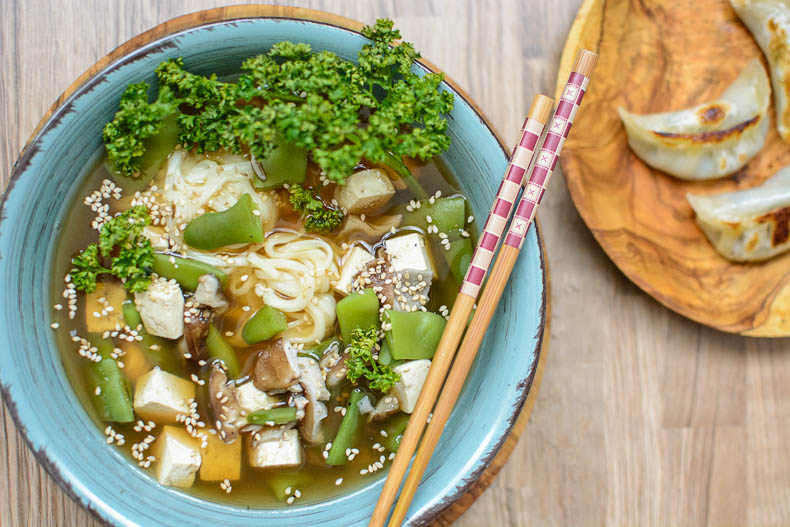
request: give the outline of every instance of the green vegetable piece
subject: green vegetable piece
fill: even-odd
[[[312,194],[309,190],[305,189],[297,184],[293,184],[289,190],[289,199],[293,208],[302,215],[304,228],[307,232],[322,233],[329,233],[339,226],[344,216],[342,211],[335,209],[329,207],[320,199]]]
[[[236,353],[232,347],[212,324],[209,328],[205,342],[209,355],[213,358],[223,361],[229,372],[232,378],[237,378],[240,374],[241,370]]]
[[[295,407],[283,407],[279,408],[273,408],[265,410],[260,410],[246,415],[248,423],[262,425],[271,425],[272,423],[276,425],[289,423],[296,420],[297,410]]]
[[[386,338],[381,344],[381,348],[379,352],[378,358],[378,362],[383,365],[393,368],[397,366],[403,362],[398,360],[393,359],[389,346],[387,343]]]
[[[138,312],[134,303],[132,300],[127,300],[122,303],[122,312],[126,325],[133,329],[138,327],[142,325],[142,321],[141,317]]]
[[[255,188],[266,190],[282,188],[284,184],[303,184],[306,178],[307,155],[302,149],[284,141],[281,136],[277,136],[273,142],[275,149],[265,158],[258,161],[262,168],[265,176],[265,180],[255,177],[254,182]]]
[[[424,359],[432,359],[446,323],[443,317],[435,313],[419,311],[411,312],[404,312],[388,310],[386,315],[392,327],[384,333],[393,358],[399,360]]]
[[[232,207],[224,211],[202,214],[188,223],[183,233],[184,241],[190,246],[202,250],[212,250],[229,245],[247,243],[257,243],[263,241],[264,235],[260,217],[254,214],[255,207],[249,194],[244,194]]]
[[[91,364],[92,375],[98,388],[98,396],[94,391],[95,401],[102,418],[108,422],[128,423],[134,421],[134,416],[128,383],[116,362],[111,356],[113,346],[110,341],[103,339],[92,343],[97,347],[97,352],[102,358],[101,362]]]
[[[308,473],[303,471],[292,473],[283,473],[279,472],[272,472],[267,474],[265,479],[276,499],[284,503],[292,495],[294,490],[299,489],[302,491],[308,487],[313,481],[313,477]],[[288,494],[285,490],[289,490]]]
[[[437,198],[433,204],[426,202],[422,202],[420,207],[410,212],[405,212],[402,225],[407,226],[411,225],[426,229],[428,225],[427,220],[427,216],[431,216],[431,224],[436,226],[439,231],[447,234],[464,228],[467,219],[466,212],[466,198],[460,195]]]
[[[346,408],[346,412],[328,454],[327,460],[327,464],[335,466],[347,464],[348,460],[345,453],[346,449],[354,447],[364,424],[358,407],[358,402],[366,395],[360,390],[356,389],[351,392],[350,400]]]
[[[287,322],[285,314],[278,310],[268,305],[264,305],[245,323],[242,333],[242,337],[247,344],[253,344],[270,339],[287,328]]]
[[[174,279],[180,284],[182,288],[188,291],[193,291],[197,288],[200,277],[206,274],[213,274],[220,282],[224,286],[227,282],[227,274],[220,270],[210,265],[192,259],[174,256],[162,253],[155,253],[153,260],[152,271],[158,275],[170,279]]]
[[[473,246],[470,238],[461,237],[451,241],[450,240],[449,249],[441,251],[447,262],[451,273],[456,282],[460,286],[465,276],[467,269],[471,262],[473,254]]]
[[[384,423],[383,430],[388,434],[384,437],[382,442],[385,447],[392,452],[397,452],[409,420],[410,415],[403,413],[399,413],[391,417]]]
[[[379,300],[372,288],[367,288],[359,293],[352,293],[337,303],[336,308],[337,318],[340,326],[342,339],[346,344],[351,343],[352,337],[352,331],[356,328],[366,329],[372,327],[379,328]]]

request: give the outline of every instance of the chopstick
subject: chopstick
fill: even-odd
[[[597,60],[597,54],[582,49],[571,73],[522,197],[494,265],[486,286],[435,408],[426,432],[389,523],[390,527],[400,525],[403,520],[460,392],[518,257],[528,230],[533,220],[577,111]]]
[[[551,111],[553,100],[543,95],[537,95],[533,100],[523,126],[520,140],[514,149],[471,262],[433,358],[432,363],[415,407],[412,413],[369,524],[370,527],[382,527],[385,521],[418,443],[463,333],[496,248],[521,188],[526,181],[527,172],[535,150]]]

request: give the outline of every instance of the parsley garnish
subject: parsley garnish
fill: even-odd
[[[332,231],[340,225],[344,216],[342,211],[327,207],[321,200],[313,196],[311,192],[297,184],[292,184],[289,190],[289,198],[293,209],[302,214],[304,230],[308,232],[325,234]]]
[[[348,371],[347,378],[354,383],[362,376],[369,381],[369,388],[383,392],[387,392],[401,377],[389,366],[378,363],[371,353],[378,341],[378,333],[374,326],[366,329],[356,328],[352,331],[352,340],[348,351],[349,356],[344,363]]]
[[[72,259],[73,269],[69,272],[76,289],[89,293],[95,291],[97,279],[100,274],[110,274],[123,281],[125,288],[133,292],[140,292],[146,290],[151,280],[149,271],[153,263],[154,253],[150,241],[142,235],[143,228],[151,223],[150,215],[144,206],[136,206],[108,220],[101,226],[98,243],[91,244]],[[105,267],[102,263],[102,258],[110,260],[110,268]]]
[[[243,73],[236,83],[219,82],[215,75],[205,77],[187,72],[181,59],[172,59],[162,63],[156,70],[160,86],[159,95],[153,103],[148,103],[146,83],[130,85],[121,101],[121,109],[105,128],[108,156],[118,171],[129,176],[137,175],[144,150],[144,140],[156,134],[164,118],[176,112],[181,144],[202,153],[223,149],[236,153],[249,151],[259,159],[265,159],[274,148],[273,139],[278,136],[308,152],[329,179],[342,183],[363,159],[389,167],[398,173],[421,200],[426,194],[403,162],[404,157],[427,160],[447,149],[450,143],[445,116],[453,107],[452,93],[438,90],[444,76],[434,73],[419,75],[411,71],[412,64],[420,55],[408,41],[397,43],[401,37],[391,20],[381,19],[361,32],[371,41],[359,50],[356,64],[327,51],[314,53],[309,44],[286,42],[276,43],[268,53],[248,59],[242,65]]]

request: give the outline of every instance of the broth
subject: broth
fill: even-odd
[[[186,492],[211,501],[250,507],[281,506],[287,496],[274,494],[273,485],[281,481],[292,482],[290,495],[294,504],[306,504],[348,493],[381,477],[385,470],[370,470],[371,466],[383,459],[386,467],[392,454],[377,447],[384,441],[381,420],[365,423],[363,435],[357,442],[358,454],[344,466],[328,466],[323,457],[326,442],[304,449],[304,463],[300,469],[263,469],[251,467],[247,460],[246,448],[242,448],[241,477],[233,482],[231,492],[215,481],[202,481],[199,476]],[[60,309],[53,308],[53,319],[59,324],[56,337],[65,369],[79,399],[101,431],[123,435],[123,441],[114,440],[114,445],[135,464],[138,460],[132,457],[132,445],[143,443],[148,434],[156,436],[162,428],[159,424],[151,431],[140,429],[137,416],[133,423],[105,423],[94,405],[96,382],[92,379],[90,362],[78,353],[79,343],[72,341],[72,336],[89,337],[85,294],[78,294],[76,317],[69,319],[68,299],[62,295],[63,278],[71,269],[71,260],[80,250],[96,240],[97,232],[88,228],[96,213],[80,202],[107,179],[115,181],[120,187],[129,188],[131,182],[125,178],[113,176],[102,158],[83,182],[74,204],[69,209],[62,226],[53,267],[53,278],[52,305],[64,306]],[[223,335],[230,334],[229,339],[243,367],[240,381],[249,376],[254,358],[251,346],[246,348],[238,336],[245,321],[264,304],[261,299],[249,294],[242,299],[227,295],[230,302],[228,311],[216,319],[216,327]],[[437,275],[432,284],[427,309],[434,312],[451,308],[459,285],[442,253],[444,249],[438,238],[415,226],[401,227],[384,237],[396,235],[402,231],[419,231],[429,240]],[[460,195],[459,187],[440,157],[431,163],[409,167],[430,196],[439,191],[444,196]],[[200,365],[182,358],[173,343],[158,352],[175,359],[166,370],[184,379],[207,379],[211,364]],[[347,381],[339,390],[335,390],[326,404],[329,414],[323,425],[326,439],[334,437],[342,419],[341,413],[334,410],[345,405],[351,386]],[[118,357],[133,394],[137,378],[152,368],[148,354],[138,350]],[[274,229],[267,233],[292,230],[301,231],[299,216],[287,204],[286,191],[279,191],[280,214]],[[401,211],[414,197],[408,189],[401,188],[384,208],[362,221],[375,222],[378,217]],[[324,201],[330,201],[335,185],[321,185],[318,167],[309,163],[305,187],[320,188]],[[318,236],[331,245],[336,259],[345,251],[346,243],[335,233]],[[198,411],[206,424],[211,422],[205,387],[198,386]],[[105,296],[127,294],[120,282],[111,278],[101,278]],[[131,191],[125,193],[121,200],[107,200],[112,205],[110,215],[128,207]],[[164,161],[152,183],[163,185]],[[381,246],[380,240],[366,244],[372,251]],[[336,322],[325,338],[339,333]],[[231,283],[238,283],[241,278],[233,271],[230,278]],[[474,236],[474,225],[467,225],[466,229]],[[241,300],[250,308],[244,312]],[[153,472],[155,462],[146,471]],[[294,497],[297,488],[302,497]]]

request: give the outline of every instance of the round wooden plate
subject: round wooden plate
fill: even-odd
[[[557,82],[560,89],[567,79],[576,51],[581,47],[599,51],[600,59],[572,134],[566,144],[560,162],[572,198],[583,219],[608,256],[634,283],[666,306],[684,316],[723,331],[763,337],[790,336],[790,252],[763,263],[739,264],[728,262],[715,251],[696,225],[685,193],[715,193],[756,186],[790,161],[790,146],[779,138],[773,120],[763,149],[742,171],[722,180],[700,183],[681,181],[647,166],[631,152],[617,111],[618,105],[637,113],[672,111],[717,98],[750,60],[763,54],[726,0],[585,0],[569,33]]]

